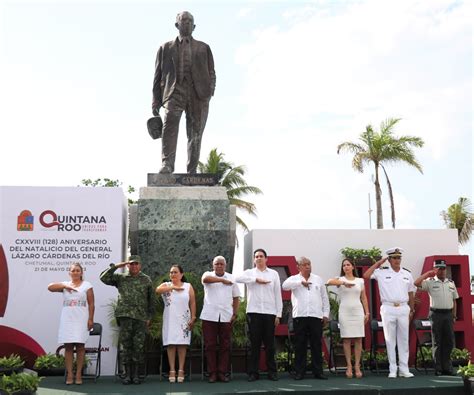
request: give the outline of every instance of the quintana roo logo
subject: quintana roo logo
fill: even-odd
[[[31,212],[31,211],[27,210],[23,210],[17,218],[17,231],[33,231],[34,225],[34,217]]]

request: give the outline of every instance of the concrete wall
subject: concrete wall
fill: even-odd
[[[336,230],[316,229],[300,230],[293,229],[283,230],[263,230],[258,229],[250,231],[244,238],[244,269],[253,267],[252,251],[257,248],[264,248],[270,256],[307,256],[312,262],[313,272],[319,275],[325,280],[339,275],[342,256],[339,249],[346,247],[369,249],[375,246],[381,249],[384,253],[386,249],[393,247],[401,247],[404,251],[402,265],[412,271],[414,279],[421,273],[425,256],[434,255],[455,255],[459,254],[458,248],[457,231],[453,229],[421,230],[410,229],[406,230]]]

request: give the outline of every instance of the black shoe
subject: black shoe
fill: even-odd
[[[132,383],[136,385],[142,384],[139,378],[139,366],[137,362],[133,367],[133,374]]]
[[[268,373],[268,380],[274,381],[278,381],[279,379],[277,373]]]
[[[248,378],[248,382],[253,382],[257,380],[258,380],[258,376],[255,374],[249,374]]]
[[[316,373],[318,374],[314,374],[313,376],[315,379],[324,380],[328,380],[328,377],[321,373]]]
[[[304,379],[304,375],[302,374],[297,374],[294,376],[294,380],[302,380]]]
[[[132,372],[132,368],[131,364],[126,364],[125,367],[125,376],[122,380],[122,384],[124,385],[128,385],[132,383],[131,372]]]

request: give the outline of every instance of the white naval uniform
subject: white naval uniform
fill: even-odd
[[[391,267],[377,268],[370,278],[377,280],[378,284],[381,302],[380,312],[382,319],[383,328],[391,374],[397,374],[397,365],[395,348],[398,347],[398,360],[399,364],[398,369],[401,374],[409,373],[408,363],[409,353],[409,316],[410,310],[408,293],[417,291],[411,273],[406,269],[402,268],[396,273]]]

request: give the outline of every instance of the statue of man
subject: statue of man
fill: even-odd
[[[187,172],[191,174],[196,172],[199,160],[202,136],[207,120],[210,99],[214,93],[216,80],[213,57],[210,47],[206,43],[193,39],[192,34],[195,28],[193,16],[189,12],[185,11],[178,14],[175,25],[179,32],[178,36],[175,40],[164,43],[158,50],[155,67],[152,108],[154,116],[159,115],[160,106],[164,106],[164,115],[162,137],[162,167],[159,172],[163,174],[173,173],[175,162],[179,124],[182,113],[186,112],[187,146],[188,155]]]

